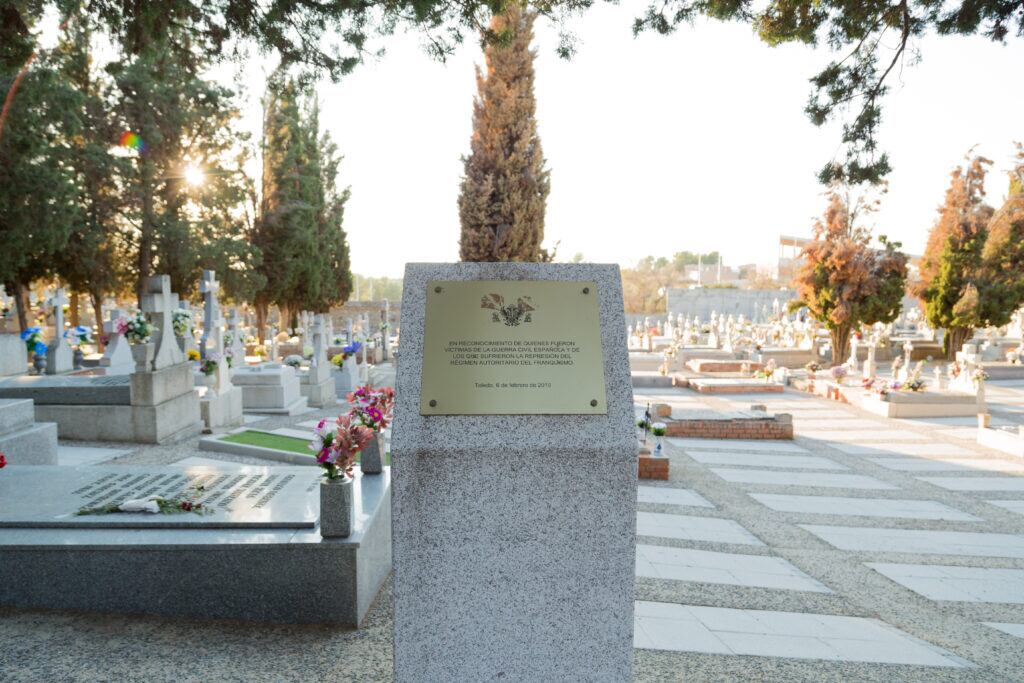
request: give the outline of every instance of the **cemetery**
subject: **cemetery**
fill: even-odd
[[[363,681],[429,682],[692,681],[1019,681],[1024,670],[1024,195],[1023,89],[1006,87],[1024,55],[1021,3],[670,3],[655,5],[422,0],[419,4],[261,2],[64,3],[42,0],[0,10],[0,607],[0,682]],[[980,106],[959,107],[948,85],[966,81]]]

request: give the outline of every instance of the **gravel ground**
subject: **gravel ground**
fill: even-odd
[[[1024,681],[1024,642],[983,625],[983,621],[1024,622],[1024,607],[1016,605],[932,601],[908,590],[866,567],[864,562],[896,562],[1024,569],[1023,559],[839,551],[797,525],[803,523],[1024,534],[1024,517],[982,502],[984,498],[1021,499],[1022,493],[981,494],[945,491],[913,477],[934,474],[894,471],[874,464],[861,455],[848,455],[802,429],[797,417],[797,444],[850,468],[850,473],[864,474],[901,487],[895,491],[845,491],[728,483],[671,445],[671,486],[694,489],[716,506],[710,510],[641,503],[640,510],[733,519],[768,545],[759,547],[638,537],[640,543],[782,557],[832,589],[833,593],[811,593],[638,578],[636,599],[749,609],[767,609],[876,618],[973,662],[976,668],[954,669],[636,650],[635,681]],[[381,590],[362,629],[280,626],[0,609],[0,681],[391,681],[391,583]],[[982,518],[981,522],[903,520],[774,512],[745,495],[751,490],[765,492],[935,500]],[[169,446],[141,446],[109,464],[167,464],[195,455],[256,464],[260,461],[197,451],[197,438]],[[908,421],[889,421],[889,427],[920,432],[922,441],[965,445],[985,457],[1008,460],[1012,458],[935,432],[934,425]],[[316,411],[298,416],[269,418],[251,425],[261,429],[288,426],[338,411]],[[756,401],[801,400],[824,402],[788,392]],[[706,397],[704,404],[721,409],[735,408],[729,401]],[[852,407],[829,403],[856,418],[875,418]],[[1012,406],[992,413],[1019,420],[1023,414]],[[638,402],[666,391],[638,390]],[[988,471],[966,476],[1000,476]]]

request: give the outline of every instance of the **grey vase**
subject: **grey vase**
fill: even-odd
[[[360,469],[365,474],[380,474],[383,469],[383,465],[385,449],[385,441],[383,432],[375,432],[374,437],[366,447],[364,447],[360,453]]]
[[[322,479],[320,486],[320,535],[325,538],[343,538],[351,535],[353,522],[353,479],[346,477],[338,479]]]
[[[44,373],[47,363],[46,356],[43,354],[33,354],[33,366],[36,370],[36,374],[41,375]]]

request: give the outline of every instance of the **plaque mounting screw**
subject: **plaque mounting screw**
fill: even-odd
[[[437,406],[437,400],[433,399],[432,398],[429,402],[429,406],[432,407],[432,408]]]
[[[596,399],[592,399],[590,402],[591,407],[595,407],[598,405],[598,401]]]
[[[443,290],[444,289],[440,286],[435,286],[434,291],[436,293],[441,293]]]
[[[590,288],[588,287],[584,287],[582,291],[584,295],[585,294],[589,294],[590,292]]]

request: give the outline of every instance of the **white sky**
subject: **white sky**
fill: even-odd
[[[598,4],[570,25],[582,41],[571,62],[556,57],[557,30],[542,20],[537,25],[536,93],[539,131],[552,178],[546,221],[546,245],[560,241],[559,258],[564,261],[581,251],[588,261],[630,264],[648,254],[722,250],[726,265],[775,262],[779,234],[809,235],[812,221],[826,207],[816,172],[838,149],[838,127],[814,129],[802,111],[810,91],[808,80],[829,57],[825,51],[796,45],[765,47],[745,25],[701,21],[670,36],[645,34],[633,39],[630,25],[644,3],[622,5]],[[474,66],[483,56],[473,37],[444,65],[425,54],[419,34],[411,33],[385,39],[388,54],[335,84],[320,85],[321,119],[344,154],[340,182],[353,188],[345,219],[355,273],[401,277],[405,262],[458,260],[458,187],[471,133],[471,102],[475,93]],[[1015,140],[1024,140],[1024,90],[1015,83],[1024,60],[1024,40],[1002,46],[982,38],[931,38],[918,43],[923,61],[905,69],[884,105],[881,141],[895,169],[880,213],[873,217],[878,231],[903,242],[905,250],[920,254],[952,169],[972,145],[996,162],[988,184],[990,202],[1003,199]],[[245,74],[246,125],[259,134],[262,60],[251,61]]]

